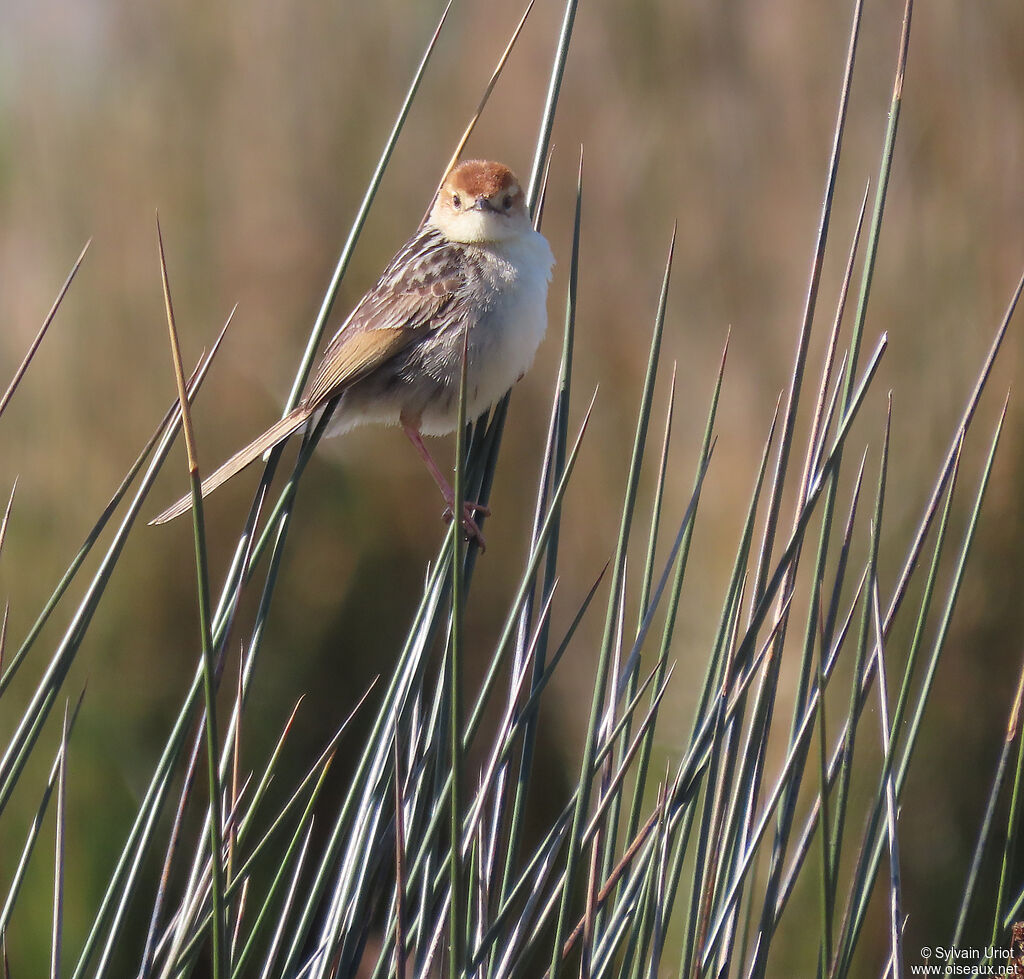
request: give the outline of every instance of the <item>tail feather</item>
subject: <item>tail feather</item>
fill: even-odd
[[[262,456],[266,452],[302,427],[314,412],[307,407],[300,407],[291,412],[268,429],[252,442],[237,452],[226,461],[202,483],[201,492],[204,497]],[[148,523],[152,526],[165,523],[181,515],[192,508],[192,495],[187,494]]]

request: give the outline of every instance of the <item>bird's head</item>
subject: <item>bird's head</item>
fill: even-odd
[[[451,240],[471,244],[497,243],[510,240],[531,229],[523,191],[515,175],[505,166],[496,162],[473,160],[461,163],[451,170],[441,187],[427,221]]]

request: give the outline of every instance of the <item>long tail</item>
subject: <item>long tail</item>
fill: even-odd
[[[314,412],[309,407],[299,407],[277,422],[252,442],[234,454],[202,483],[201,492],[204,497],[262,456],[268,450],[272,448],[303,426]],[[189,493],[149,522],[151,526],[166,523],[191,509],[193,497]]]

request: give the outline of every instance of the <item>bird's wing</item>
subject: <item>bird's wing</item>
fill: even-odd
[[[347,386],[361,379],[448,318],[459,301],[466,279],[466,258],[435,230],[428,229],[416,236],[400,251],[375,285],[363,298],[329,344],[320,361],[302,403],[314,409],[337,395]]]

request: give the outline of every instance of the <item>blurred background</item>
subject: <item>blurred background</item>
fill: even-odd
[[[11,599],[9,642],[18,643],[110,494],[174,397],[157,258],[153,210],[159,207],[183,352],[192,363],[237,302],[236,320],[195,409],[200,458],[207,470],[276,418],[368,179],[441,6],[416,0],[313,4],[9,0],[0,5],[0,386],[6,385],[87,237],[94,240],[81,272],[0,428],[0,497],[20,477],[14,515],[0,565],[0,596]],[[847,43],[850,5],[794,0],[584,0],[579,9],[558,116],[544,228],[558,260],[549,303],[552,327],[532,371],[514,392],[470,622],[474,641],[489,649],[521,565],[560,344],[579,146],[586,152],[574,401],[580,417],[596,384],[600,399],[567,506],[562,559],[579,574],[566,593],[581,597],[612,552],[652,320],[673,221],[680,222],[657,404],[664,406],[670,365],[677,360],[676,462],[669,474],[668,523],[678,520],[689,496],[711,388],[728,330],[732,331],[716,449],[683,602],[660,748],[668,758],[690,724],[690,675],[702,676],[762,443],[794,357]],[[1017,0],[972,4],[938,0],[916,7],[904,104],[864,345],[890,337],[877,388],[893,391],[893,453],[882,583],[891,585],[960,413],[1024,263],[1024,6]],[[442,533],[440,498],[400,432],[365,429],[324,445],[305,476],[254,697],[250,749],[260,758],[300,694],[307,694],[294,736],[297,753],[322,743],[393,656]],[[1021,403],[1015,393],[979,539],[901,813],[908,945],[937,944],[950,928],[1005,723],[1021,661],[1024,519]],[[77,948],[194,667],[198,634],[190,525],[137,529],[65,689],[73,697],[89,683],[74,742],[66,934]],[[454,6],[339,295],[335,326],[417,224],[521,10],[507,3],[465,2]],[[809,369],[816,375],[861,197],[878,168],[903,5],[868,1]],[[562,3],[539,0],[467,153],[504,160],[527,179]],[[562,763],[574,765],[588,705],[596,617],[556,678],[562,708],[545,716],[540,773],[558,799]],[[251,472],[213,497],[207,511],[215,583],[226,568],[257,477]],[[1005,392],[1020,379],[1020,323],[1014,326],[978,418],[983,436],[992,429]],[[7,878],[36,799],[20,793],[0,845],[0,874]],[[184,452],[176,447],[150,502],[153,513],[187,489]],[[886,399],[876,396],[858,431],[874,479]],[[49,922],[19,921],[15,957],[46,946]],[[18,680],[26,697],[39,671],[37,661]],[[984,436],[967,447],[973,480]],[[62,612],[47,632],[55,641],[70,612]],[[884,944],[885,915],[871,920]]]

